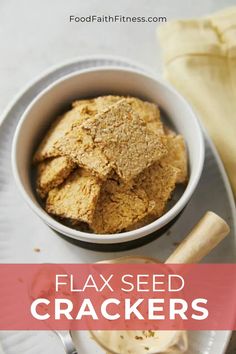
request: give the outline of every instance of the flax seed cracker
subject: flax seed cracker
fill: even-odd
[[[109,233],[116,233],[121,231],[134,224],[151,212],[155,205],[155,203],[150,201],[145,191],[141,188],[137,186],[130,187],[132,186],[130,184],[126,184],[116,179],[108,179],[104,184],[97,204],[92,222],[90,226],[94,232],[102,234]]]
[[[154,163],[153,165],[149,167],[138,176],[136,180],[137,185],[144,189],[148,196],[150,200],[155,200],[155,207],[152,214],[159,218],[165,211],[166,205],[171,196],[176,184],[179,170],[175,167],[170,165],[164,164],[163,166],[158,163]]]
[[[93,118],[89,118],[80,125],[87,135],[91,136],[95,147],[99,148],[107,160],[109,165],[113,168],[120,178],[126,181],[130,180],[136,176],[147,167],[156,161],[160,160],[167,151],[164,141],[161,136],[154,133],[148,129],[145,120],[132,108],[132,104],[126,99],[122,99],[105,111]]]
[[[49,192],[48,197],[46,203],[46,210],[47,212],[61,217],[89,223],[92,221],[93,216],[95,208],[99,195],[101,186],[101,182],[97,178],[93,176],[88,172],[83,169],[79,168],[69,176],[63,184],[53,189]]]
[[[76,166],[73,162],[66,157],[57,157],[46,160],[39,163],[37,167],[37,171],[36,184],[37,192],[42,199],[44,199],[52,188],[59,186],[69,175]]]
[[[185,143],[184,138],[180,135],[170,130],[167,130],[167,144],[168,152],[163,158],[161,162],[162,164],[166,164],[171,165],[175,167],[179,170],[178,174],[177,183],[183,183],[187,182],[188,176],[188,165],[187,152]]]

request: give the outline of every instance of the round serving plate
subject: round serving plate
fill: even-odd
[[[221,162],[211,142],[205,132],[206,152],[204,170],[198,186],[190,202],[173,226],[161,237],[132,251],[122,249],[121,252],[105,252],[85,249],[59,236],[36,216],[26,204],[15,186],[11,169],[11,143],[18,120],[31,101],[44,89],[58,79],[70,73],[92,67],[112,66],[131,67],[142,70],[147,70],[122,58],[114,58],[110,56],[82,58],[59,66],[44,74],[25,89],[14,101],[3,115],[0,130],[0,263],[91,263],[107,259],[129,255],[135,255],[151,257],[165,260],[183,238],[207,210],[211,210],[217,213],[227,221],[231,228],[231,234],[203,261],[211,263],[226,263],[235,262],[236,249],[235,239],[235,210],[233,196]],[[50,331],[15,331],[13,332],[0,332],[0,341],[5,354],[49,354],[54,353],[63,354],[64,350],[62,344],[54,333]],[[189,334],[190,342],[189,354],[224,354],[230,335],[230,331],[196,331]],[[87,332],[81,331],[75,335],[75,339],[78,344],[79,353],[87,354],[91,353],[100,354],[105,353],[89,336]]]

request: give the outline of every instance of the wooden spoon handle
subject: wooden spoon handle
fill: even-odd
[[[168,258],[165,263],[180,264],[197,263],[203,258],[210,253],[210,251],[216,247],[226,236],[229,233],[230,229],[227,223],[220,217],[216,214],[210,211],[208,211],[202,218],[189,234],[181,243],[176,249]]]

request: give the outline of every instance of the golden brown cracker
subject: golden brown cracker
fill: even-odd
[[[98,112],[103,110],[119,100],[121,96],[103,96],[98,98],[78,100],[72,103],[72,109],[67,112],[62,116],[56,119],[51,126],[51,127],[44,138],[34,156],[34,161],[41,161],[47,158],[51,157],[60,156],[60,152],[57,148],[57,142],[65,136],[71,129],[74,123],[80,123],[84,120],[90,117],[95,116]]]
[[[175,133],[171,130],[167,130],[167,144],[168,152],[163,158],[161,162],[162,163],[171,165],[177,168],[178,168],[179,172],[178,174],[177,183],[184,183],[187,181],[188,177],[188,163],[186,147],[184,139],[181,135]]]
[[[150,200],[155,200],[155,210],[154,208],[153,213],[156,217],[160,217],[165,211],[167,203],[170,198],[173,191],[175,187],[178,176],[178,169],[170,165],[164,164],[163,166],[158,163],[154,163],[153,165],[149,167],[138,176],[136,180],[137,185],[144,189],[148,196]]]
[[[37,192],[42,199],[44,199],[52,188],[59,186],[69,175],[76,165],[72,161],[66,157],[56,157],[40,162],[37,167],[36,188]]]
[[[153,208],[155,203],[149,200],[148,196],[142,188],[135,186],[131,188],[130,184],[125,184],[117,179],[108,179],[104,184],[98,201],[92,222],[90,226],[94,232],[102,234],[109,233],[117,233],[136,223],[145,216],[150,213]]]
[[[149,129],[155,133],[164,135],[164,128],[160,118],[160,111],[157,105],[156,104],[145,101],[143,101],[137,98],[131,97],[127,100],[131,103],[132,107],[146,123],[148,128]]]
[[[70,131],[61,139],[57,142],[56,146],[61,155],[67,156],[80,166],[87,169],[100,178],[104,180],[111,173],[112,168],[107,159],[99,147],[95,145],[93,140],[91,136],[82,128],[80,124],[74,124]]]
[[[48,197],[46,203],[46,208],[47,212],[61,217],[86,222],[91,222],[94,212],[97,201],[100,191],[101,184],[99,180],[83,169],[79,168],[74,172],[70,175],[64,183],[58,187],[53,189],[49,192]]]
[[[91,111],[89,111],[89,108],[92,104],[90,100],[88,100],[88,103],[81,103],[76,105],[69,111],[55,120],[52,124],[50,128],[42,141],[39,146],[34,156],[34,161],[37,162],[41,161],[47,158],[52,157],[60,156],[60,152],[58,150],[56,146],[57,142],[65,136],[67,132],[72,128],[73,123],[82,121],[82,120],[87,118],[91,115]]]
[[[122,99],[105,111],[99,114],[95,118],[90,118],[83,122],[81,126],[84,131],[91,137],[94,144],[105,156],[109,164],[119,176],[119,177],[125,181],[131,180],[143,170],[154,162],[160,160],[162,156],[166,153],[166,147],[161,135],[157,135],[148,129],[145,121],[133,110],[132,105],[127,99]]]
[[[124,97],[120,96],[111,95],[107,95],[105,96],[101,96],[96,98],[97,112],[101,112],[108,109],[110,106],[116,103],[122,99]]]

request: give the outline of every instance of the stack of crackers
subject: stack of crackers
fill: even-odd
[[[46,211],[63,221],[77,227],[86,224],[89,230],[101,234],[109,234],[137,228],[146,224],[161,216],[165,211],[167,203],[177,183],[186,183],[188,177],[187,166],[187,155],[183,137],[163,126],[160,117],[160,111],[156,105],[133,97],[104,96],[91,99],[75,101],[72,105],[72,109],[55,120],[34,155],[34,163],[37,169],[36,188],[37,194],[43,201]]]

